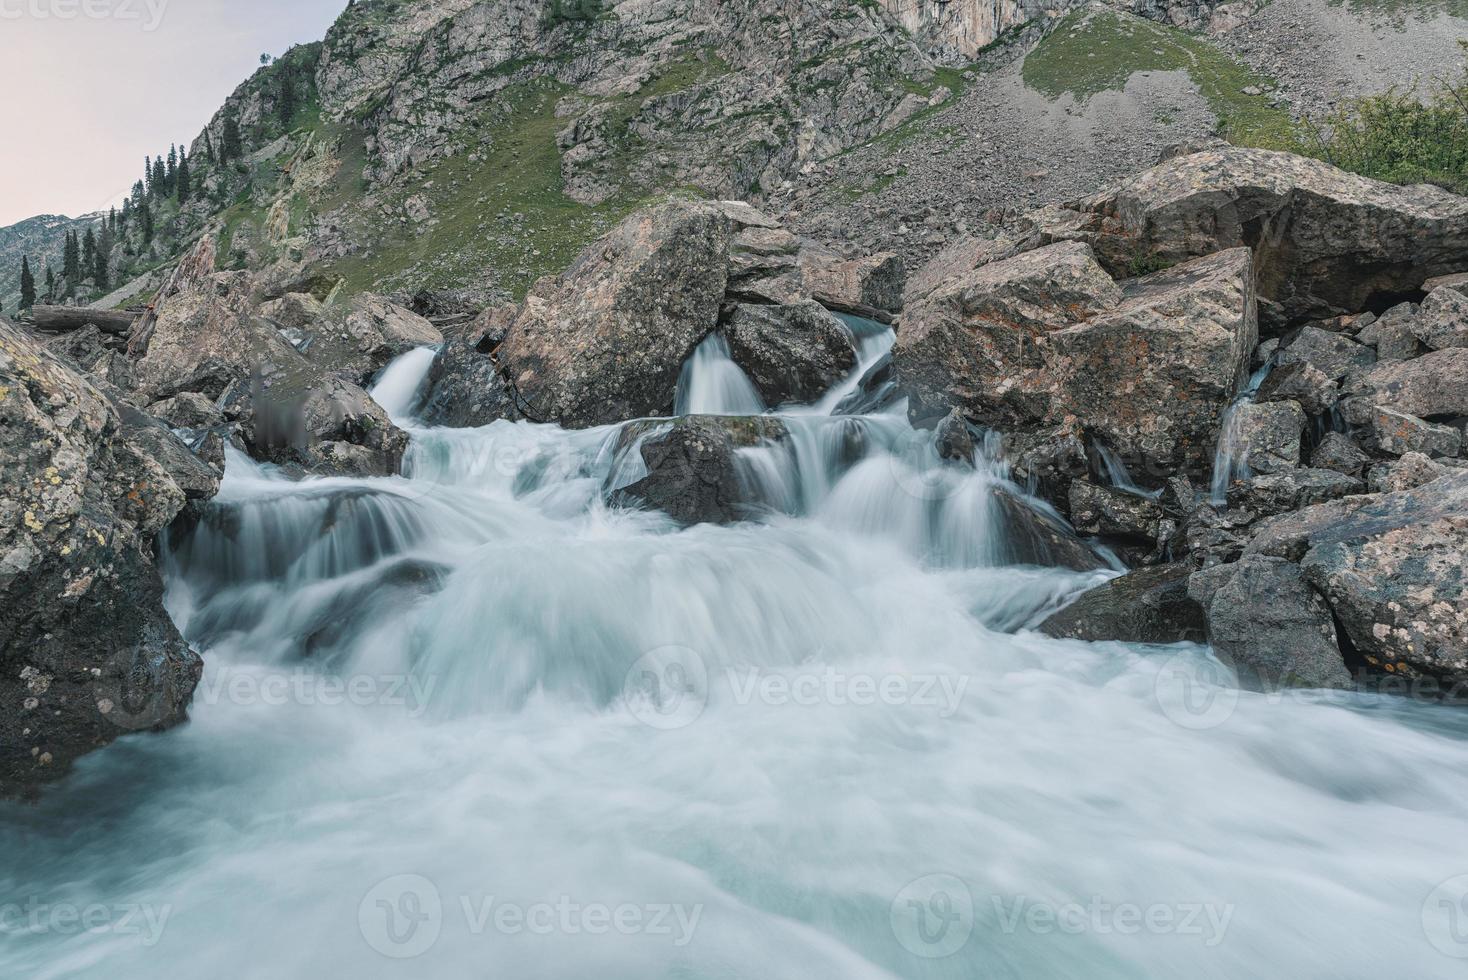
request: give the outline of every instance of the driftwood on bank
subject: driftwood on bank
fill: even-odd
[[[46,333],[65,333],[81,329],[90,324],[95,326],[104,333],[123,336],[128,334],[138,313],[129,311],[98,310],[79,307],[51,306],[37,304],[31,311],[33,327],[38,331]]]

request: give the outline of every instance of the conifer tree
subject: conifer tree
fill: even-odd
[[[89,227],[82,241],[81,268],[82,277],[90,276],[94,269],[97,247],[97,241],[93,229]]]
[[[75,283],[79,277],[80,267],[80,248],[75,231],[71,230],[66,233],[63,254],[62,276],[70,284]]]
[[[241,158],[243,154],[240,129],[236,120],[232,117],[227,117],[224,123],[221,162],[225,162]]]
[[[177,176],[177,198],[180,206],[187,204],[192,194],[191,177],[188,156],[181,151],[179,158]]]
[[[33,307],[36,299],[35,281],[29,265],[28,256],[23,256],[20,279],[20,310],[25,310]]]
[[[297,98],[293,79],[288,71],[282,71],[279,95],[277,101],[277,112],[282,126],[288,130],[297,110]]]

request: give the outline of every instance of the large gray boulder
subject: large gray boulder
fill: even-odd
[[[856,355],[850,332],[836,316],[814,301],[777,305],[738,305],[722,327],[734,360],[743,368],[767,405],[776,406],[792,402],[813,403],[856,368]]]
[[[1243,382],[1258,335],[1251,255],[1245,248],[1226,251],[1121,284],[1111,280],[1088,245],[1062,242],[977,266],[945,255],[918,277],[919,291],[909,301],[893,357],[899,380],[918,418],[938,416],[958,406],[971,421],[1008,430],[1060,427],[1075,423],[1128,459],[1145,460],[1148,476],[1166,475],[1182,470],[1203,474],[1211,463],[1222,414]]]
[[[246,273],[211,273],[212,253],[202,248],[188,259],[194,272],[178,291],[160,299],[153,328],[134,343],[137,400],[166,400],[183,393],[196,393],[217,403],[228,421],[235,424],[240,442],[259,459],[325,475],[389,475],[398,472],[408,439],[360,386],[341,376],[343,372],[314,362],[291,345],[274,325],[256,313],[254,280]]]
[[[1426,420],[1440,419],[1450,420],[1468,416],[1468,348],[1447,348],[1414,359],[1380,364],[1361,377],[1349,393],[1373,404]]]
[[[680,368],[699,342],[716,327],[727,284],[730,241],[737,229],[766,220],[744,205],[672,201],[632,215],[587,249],[560,275],[543,279],[532,288],[499,349],[497,360],[522,410],[531,420],[555,422],[568,427],[586,427],[671,412]]]
[[[1255,556],[1195,573],[1190,580],[1189,593],[1204,608],[1208,638],[1218,656],[1236,669],[1243,684],[1267,690],[1293,686],[1344,687],[1352,680],[1341,653],[1329,605],[1307,585],[1299,566],[1283,558]]]
[[[1468,200],[1428,185],[1395,186],[1351,174],[1323,162],[1286,153],[1230,147],[1221,147],[1169,160],[1105,192],[1071,206],[1082,216],[1080,235],[1093,243],[1109,268],[1119,272],[1140,256],[1163,262],[1179,262],[1243,244],[1257,251],[1259,295],[1278,303],[1289,320],[1364,311],[1376,297],[1411,293],[1432,277],[1463,270],[1468,264]]]
[[[1188,564],[1178,564],[1136,570],[1085,593],[1071,605],[1054,614],[1039,627],[1040,632],[1053,637],[1097,641],[1168,644],[1182,642],[1206,643],[1205,621],[1202,608],[1188,595],[1188,584],[1192,569]]]
[[[0,795],[15,795],[63,774],[76,758],[129,732],[165,728],[183,721],[203,665],[178,634],[162,605],[162,584],[151,554],[154,536],[173,521],[191,497],[200,501],[213,493],[213,478],[179,456],[159,460],[160,449],[177,450],[176,439],[141,419],[124,420],[104,392],[11,325],[0,320],[0,699]]]
[[[658,509],[685,526],[702,523],[729,524],[745,519],[752,515],[757,498],[737,460],[738,450],[759,446],[783,445],[788,439],[788,430],[777,417],[686,416],[667,422],[648,422],[626,426],[621,435],[618,451],[638,450],[647,472],[644,477],[612,494],[612,503]]]

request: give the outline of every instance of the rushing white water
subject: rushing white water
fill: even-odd
[[[679,415],[698,414],[729,415],[758,415],[767,410],[763,400],[751,381],[732,359],[728,342],[720,333],[712,333],[702,342],[682,370],[677,388],[675,413]]]
[[[36,807],[0,805],[1,977],[816,978],[1460,977],[1449,886],[1468,827],[1468,725],[1457,712],[1368,694],[1238,693],[1205,650],[1053,641],[1024,627],[1104,575],[1005,566],[989,491],[1006,483],[1002,465],[981,457],[973,472],[943,468],[897,407],[858,418],[793,412],[791,456],[766,459],[766,520],[679,530],[661,515],[606,508],[604,491],[640,477],[636,451],[616,452],[617,428],[577,432],[503,421],[478,430],[415,430],[406,479],[288,481],[236,454],[206,523],[170,543],[170,609],[208,663],[189,726],[128,740],[89,757]],[[428,362],[399,363],[379,382],[410,402]],[[90,930],[53,915],[55,908],[99,908]]]

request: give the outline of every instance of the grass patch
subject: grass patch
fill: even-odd
[[[1263,90],[1273,86],[1270,80],[1258,75],[1216,47],[1185,32],[1141,19],[1109,11],[1077,11],[1062,19],[1055,29],[1026,57],[1021,71],[1026,85],[1054,100],[1068,93],[1083,102],[1099,92],[1122,89],[1134,73],[1149,71],[1186,71],[1218,119],[1220,132],[1235,144],[1276,149],[1298,149],[1300,140],[1297,126],[1286,111],[1271,104],[1265,96],[1245,93],[1248,88]]]
[[[480,281],[492,274],[496,282],[519,300],[538,277],[565,268],[578,252],[637,206],[641,201],[618,196],[592,208],[565,196],[555,136],[565,123],[554,115],[557,101],[569,89],[552,81],[517,83],[502,91],[482,116],[467,127],[474,153],[460,152],[433,165],[414,185],[425,197],[432,220],[420,226],[404,220],[376,230],[372,251],[339,260],[325,271],[344,279],[348,292],[415,286],[445,287]],[[342,179],[357,179],[344,165]],[[407,204],[406,192],[395,204]]]

